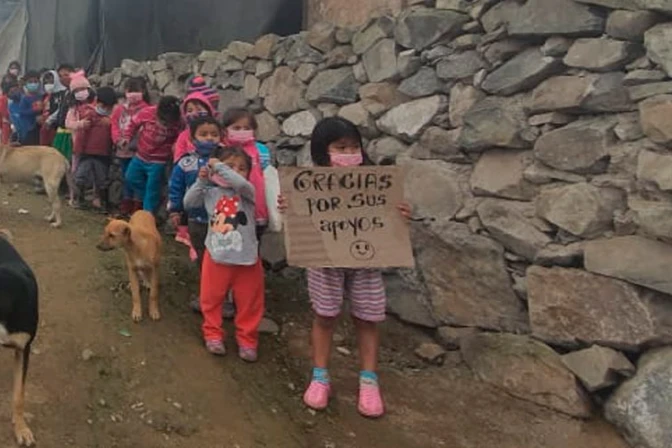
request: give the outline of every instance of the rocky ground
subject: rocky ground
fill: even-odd
[[[442,366],[430,366],[416,357],[414,350],[430,340],[424,333],[390,320],[383,328],[382,372],[390,414],[378,422],[361,419],[355,411],[356,359],[351,329],[346,325],[339,331],[333,371],[336,394],[331,410],[319,415],[305,409],[299,400],[309,366],[308,326],[310,318],[302,284],[290,273],[268,277],[268,316],[280,325],[280,333],[263,335],[261,361],[252,367],[234,358],[214,359],[201,348],[198,320],[185,306],[194,288],[195,273],[182,247],[169,243],[163,265],[162,284],[163,321],[131,324],[126,278],[119,253],[103,254],[93,248],[105,218],[81,212],[66,211],[64,229],[52,230],[40,219],[46,210],[44,198],[4,186],[0,191],[0,223],[14,231],[17,245],[38,275],[41,291],[41,323],[29,379],[27,407],[40,447],[228,447],[434,447],[473,448],[496,446],[503,448],[619,448],[627,446],[609,425],[599,420],[578,420],[530,402],[529,397],[515,398],[475,378],[458,351],[447,353]],[[13,447],[8,402],[0,404],[0,446]],[[4,361],[0,365],[0,392],[9,397],[11,372],[10,353],[3,353]],[[488,349],[489,344],[480,344],[478,350]]]

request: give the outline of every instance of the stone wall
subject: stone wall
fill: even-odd
[[[349,0],[305,0],[307,24],[309,28],[320,22],[328,22],[340,26],[359,26],[363,24],[371,17],[386,14],[398,14],[404,6],[408,5],[408,0],[361,0],[357,1]]]
[[[422,223],[413,226],[417,269],[387,273],[390,311],[406,322],[434,329],[447,350],[461,347],[466,361],[485,380],[508,389],[515,395],[580,418],[591,414],[587,390],[596,404],[606,403],[607,417],[621,428],[638,447],[672,447],[671,351],[649,349],[672,342],[672,17],[672,0],[438,0],[407,8],[398,17],[381,16],[354,30],[320,23],[309,32],[285,38],[265,35],[254,44],[235,42],[223,51],[206,51],[196,56],[169,54],[147,64],[128,61],[99,81],[118,86],[127,75],[145,74],[157,91],[180,94],[185,75],[199,70],[221,90],[222,106],[246,105],[258,113],[260,139],[270,143],[278,165],[308,164],[307,138],[321,117],[340,115],[358,124],[367,140],[366,152],[378,163],[395,163],[407,169],[406,193]],[[525,380],[531,364],[538,375],[554,379],[551,386]],[[645,351],[636,376],[611,393],[634,369],[633,365]],[[580,386],[567,379],[567,368],[580,379]]]

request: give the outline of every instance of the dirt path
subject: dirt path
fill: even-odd
[[[375,422],[360,418],[355,411],[356,356],[336,354],[333,369],[336,397],[328,413],[314,415],[301,405],[300,397],[309,367],[308,325],[309,317],[304,293],[293,279],[269,278],[269,314],[283,327],[279,336],[263,336],[261,360],[256,366],[245,365],[234,356],[219,360],[206,354],[200,344],[199,319],[185,307],[196,277],[181,247],[169,243],[162,276],[163,321],[134,325],[129,320],[130,306],[120,254],[101,254],[94,247],[105,218],[81,212],[66,211],[64,230],[50,230],[41,219],[45,208],[45,198],[0,185],[0,227],[9,227],[15,234],[16,244],[37,274],[41,290],[41,321],[29,378],[27,406],[40,447],[113,448],[159,447],[252,448],[260,447],[295,448],[380,448],[384,447],[511,448],[623,448],[627,447],[609,426],[599,421],[579,422],[516,399],[475,380],[456,354],[441,368],[426,368],[412,356],[412,348],[427,336],[392,322],[386,323],[381,368],[390,413],[385,419]],[[9,406],[6,399],[0,403],[0,447],[14,446],[9,423]],[[9,397],[11,373],[10,353],[0,353],[0,395]],[[346,325],[339,333],[339,345],[354,352],[350,328]],[[19,207],[30,211],[28,215],[17,214]]]

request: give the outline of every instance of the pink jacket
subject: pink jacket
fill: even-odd
[[[131,141],[137,132],[138,137],[137,152],[137,157],[146,162],[151,163],[166,163],[170,161],[172,157],[172,149],[181,130],[180,124],[168,126],[161,123],[157,115],[158,110],[158,106],[150,106],[145,108],[132,118],[126,130],[122,132],[123,139]]]
[[[253,141],[244,145],[243,148],[247,154],[252,158],[252,168],[249,177],[249,182],[255,187],[255,220],[258,225],[265,225],[268,223],[269,215],[268,207],[266,201],[265,182],[263,174],[259,150],[255,141]],[[223,144],[234,146],[225,140]]]

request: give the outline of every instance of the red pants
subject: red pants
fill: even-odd
[[[216,264],[206,249],[202,266],[200,303],[204,321],[202,327],[205,340],[224,340],[224,333],[222,326],[222,307],[229,290],[232,290],[236,309],[235,321],[236,331],[236,337],[239,347],[256,349],[258,345],[258,329],[264,313],[265,289],[263,268],[260,260],[254,266],[240,266]]]

